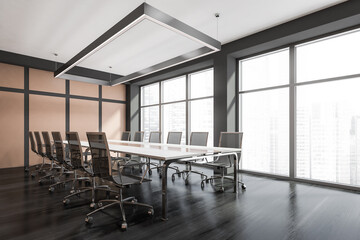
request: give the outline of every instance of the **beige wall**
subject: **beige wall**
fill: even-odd
[[[24,116],[24,93],[20,93],[0,91],[0,168],[17,167],[24,166],[24,119],[28,116]],[[60,131],[64,140],[65,139],[66,119],[66,101],[65,97],[59,97],[31,94],[29,96],[29,131],[50,131]],[[99,105],[98,101],[83,100],[77,99],[70,99],[70,130],[79,132],[80,138],[87,141],[86,134],[87,131],[99,131]],[[126,123],[125,122],[125,104],[103,102],[102,109],[103,130],[107,133],[109,139],[120,139],[121,132],[125,130]],[[62,79],[55,79],[52,72],[50,72],[29,68],[29,89],[39,91],[66,94],[65,85],[66,81]],[[0,63],[0,87],[24,89],[24,67]],[[98,98],[99,96],[99,86],[80,82],[70,81],[70,94]],[[113,87],[103,87],[103,98],[119,100],[125,101],[125,85],[120,85]],[[30,165],[41,163],[42,159],[32,152],[29,143],[29,161]]]
[[[123,84],[118,84],[120,85],[112,86],[103,86],[102,89],[102,97],[108,99],[120,100],[125,101],[126,99],[126,86]]]
[[[0,168],[16,167],[20,166],[24,166],[24,97],[22,93],[0,92],[0,149]]]
[[[99,86],[94,84],[90,84],[77,81],[70,81],[70,94],[73,95],[78,95],[83,96],[94,97],[98,98],[99,96]]]
[[[124,130],[125,132],[126,112],[126,108],[125,104],[119,104],[115,103],[103,102],[102,109],[102,130],[106,133],[107,139],[120,140],[121,138],[121,134]]]
[[[60,93],[65,94],[65,83],[66,81],[64,79],[54,78],[53,73],[51,72],[34,69],[29,68],[29,89],[32,90],[51,92]]]
[[[43,131],[49,131],[50,136],[52,140],[51,131],[60,131],[64,139],[65,137],[65,122],[66,118],[65,113],[65,99],[66,98],[35,95],[30,94],[29,99],[29,131],[39,131],[40,133]],[[32,152],[29,146],[29,161],[30,165],[39,164],[41,159],[35,154]]]
[[[86,132],[89,132],[93,131],[97,132],[99,129],[99,104],[97,101],[93,101],[76,99],[70,99],[70,131],[77,131],[81,140],[87,141]]]
[[[0,86],[4,87],[17,88],[23,89],[24,87],[24,68],[22,67],[6,64],[0,63]]]

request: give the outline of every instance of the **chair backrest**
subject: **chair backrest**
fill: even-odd
[[[123,133],[122,131],[121,140],[124,141],[130,141],[130,135],[131,135],[129,131],[124,131]]]
[[[180,144],[181,142],[182,132],[169,132],[168,134],[167,143],[170,144]]]
[[[56,153],[56,157],[57,161],[61,163],[65,162],[65,160],[64,145],[62,140],[61,133],[59,132],[52,132],[52,135],[54,142]]]
[[[34,133],[36,141],[38,155],[39,154],[43,156],[44,156],[43,147],[42,148],[42,143],[40,135],[41,134],[37,131],[34,132]]]
[[[241,132],[221,132],[220,135],[219,143],[219,147],[237,148],[241,148],[242,147],[242,143],[243,133]]]
[[[208,136],[209,133],[207,132],[192,132],[190,136],[190,145],[199,146],[207,146]]]
[[[102,178],[109,178],[111,175],[111,158],[105,133],[103,132],[86,132],[89,143],[91,153],[92,157],[92,167],[94,175],[99,177]]]
[[[151,143],[161,143],[161,132],[159,131],[155,132],[150,132],[149,141]]]
[[[82,148],[79,137],[78,132],[67,132],[66,134],[66,138],[68,142],[68,145],[70,154],[69,156],[71,163],[73,169],[78,169],[83,167],[83,155]]]
[[[29,133],[29,137],[30,141],[31,149],[34,153],[38,154],[37,149],[36,151],[36,146],[33,134],[30,130]]]
[[[50,136],[48,132],[43,131],[42,134],[45,146],[45,154],[47,158],[52,159],[53,159],[51,144]]]
[[[134,141],[139,142],[143,142],[144,134],[144,132],[142,131],[137,131],[136,133],[135,131],[134,140]]]

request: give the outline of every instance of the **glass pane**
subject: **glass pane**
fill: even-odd
[[[182,140],[181,143],[185,145],[186,133],[186,106],[185,102],[180,102],[182,103],[167,104],[162,106],[162,122],[163,126],[162,135],[162,142],[166,142],[169,130],[170,131],[179,131],[183,132],[182,136]]]
[[[213,96],[214,90],[213,91],[214,79],[214,74],[213,69],[209,69],[211,70],[208,70],[196,73],[190,75],[190,98],[198,98],[202,97]]]
[[[307,178],[346,184],[360,185],[360,108],[358,104],[360,101],[359,88],[360,90],[360,78],[301,86],[297,88],[297,176],[303,178]]]
[[[156,84],[153,84],[141,87],[141,106],[156,104],[160,103],[159,102],[159,83],[154,83]]]
[[[148,141],[149,137],[149,133],[152,131],[159,131],[159,106],[153,106],[151,107],[145,107],[141,108],[141,130],[145,132],[144,139],[144,141]]]
[[[240,124],[243,134],[243,146],[242,163],[243,169],[289,176],[289,92],[288,88],[282,88],[280,89],[242,94],[240,96],[242,104],[242,122]]]
[[[297,70],[297,81],[300,82],[330,78],[360,73],[359,63],[360,59],[360,30],[342,35],[338,35],[338,36],[296,47],[296,52],[297,60],[296,58]]]
[[[239,63],[240,69],[240,85],[240,91],[262,88],[271,87],[279,85],[289,84],[289,49],[279,51],[240,61]]]
[[[189,102],[190,114],[190,120],[189,131],[192,132],[207,132],[209,133],[208,138],[208,146],[213,146],[213,125],[214,117],[213,108],[214,110],[213,103],[213,98],[208,98],[210,99],[194,100]]]
[[[185,100],[186,96],[186,78],[187,77],[183,76],[182,77],[174,79],[168,80],[162,82],[162,102],[170,102],[174,101]]]

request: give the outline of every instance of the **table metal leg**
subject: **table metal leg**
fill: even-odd
[[[171,162],[165,161],[164,161],[162,169],[162,206],[162,215],[161,220],[166,221],[168,220],[167,215],[168,208],[167,197],[167,174],[168,168]]]
[[[237,174],[239,163],[238,158],[238,154],[234,154],[234,193],[238,193],[238,174]]]

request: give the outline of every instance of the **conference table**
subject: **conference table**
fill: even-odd
[[[169,165],[176,162],[187,161],[194,161],[208,157],[234,156],[234,174],[233,172],[234,180],[234,193],[238,193],[238,179],[237,172],[239,164],[238,155],[242,150],[239,148],[208,147],[184,145],[180,145],[157,143],[112,140],[108,140],[109,149],[111,152],[122,153],[132,155],[136,155],[145,158],[159,160],[162,162],[162,214],[161,219],[165,221],[169,218],[167,216],[168,212],[167,173]],[[81,145],[84,147],[89,147],[89,143],[85,141],[81,141]]]

